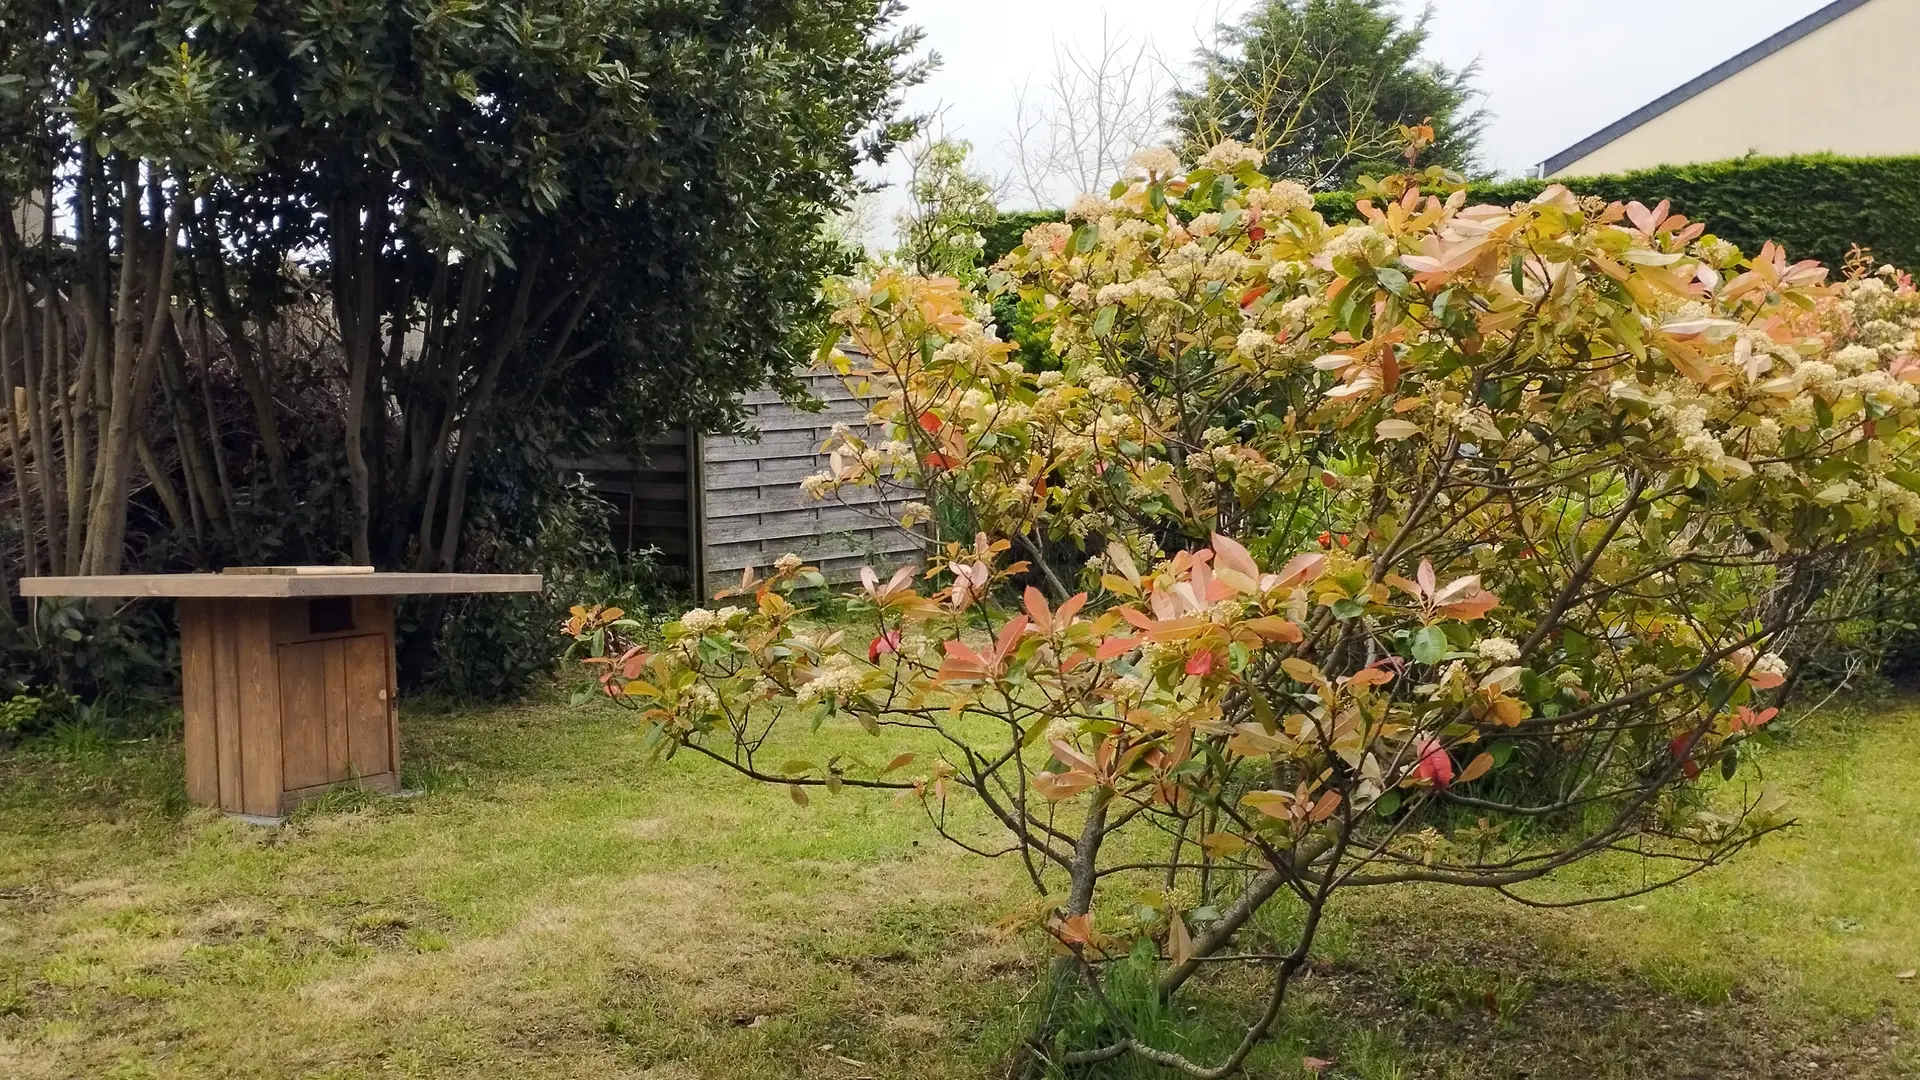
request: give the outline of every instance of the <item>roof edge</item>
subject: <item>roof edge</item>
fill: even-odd
[[[1835,0],[1727,60],[1539,163],[1538,176],[1547,177],[1736,74],[1872,1],[1868,0]]]

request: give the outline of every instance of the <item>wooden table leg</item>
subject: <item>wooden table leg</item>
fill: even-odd
[[[281,814],[282,764],[279,686],[271,636],[269,600],[242,598],[180,600],[184,727],[188,794],[194,802],[232,812],[274,818]]]

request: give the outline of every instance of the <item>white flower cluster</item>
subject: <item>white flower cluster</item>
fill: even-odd
[[[1102,306],[1122,304],[1131,299],[1172,301],[1177,297],[1177,292],[1166,280],[1164,276],[1156,272],[1147,274],[1133,280],[1116,282],[1101,286],[1096,295],[1097,303]]]
[[[1241,331],[1234,342],[1236,351],[1249,358],[1258,358],[1273,348],[1276,344],[1273,335],[1258,329],[1251,328]]]
[[[1313,196],[1305,187],[1292,181],[1279,181],[1267,187],[1250,189],[1244,195],[1243,200],[1248,207],[1265,212],[1283,216],[1297,211],[1313,209],[1314,205]]]
[[[1742,253],[1736,244],[1714,237],[1706,237],[1693,244],[1695,254],[1709,264],[1716,267],[1729,266],[1740,258]]]
[[[1111,210],[1112,205],[1109,200],[1096,194],[1086,193],[1076,197],[1067,210],[1067,219],[1073,220],[1096,221]]]
[[[1336,260],[1344,257],[1365,265],[1380,265],[1391,259],[1395,253],[1395,244],[1392,238],[1370,226],[1353,225],[1332,238],[1323,250],[1323,254],[1330,260]]]
[[[829,658],[826,665],[815,670],[811,679],[795,689],[795,697],[800,703],[807,704],[830,698],[839,699],[859,689],[864,674],[845,654],[836,654]]]
[[[1243,165],[1258,165],[1265,159],[1261,152],[1232,139],[1227,139],[1218,143],[1201,156],[1198,165],[1221,172],[1233,172]]]
[[[1133,155],[1130,163],[1149,175],[1164,178],[1179,174],[1183,169],[1178,156],[1171,149],[1164,147],[1152,147],[1140,151]]]
[[[1496,663],[1510,663],[1519,659],[1522,653],[1518,644],[1507,638],[1491,637],[1480,640],[1476,645],[1476,650],[1482,659]]]
[[[1920,493],[1916,493],[1882,476],[1876,483],[1875,490],[1881,504],[1892,510],[1895,515],[1920,522]]]
[[[1752,475],[1753,469],[1749,462],[1728,452],[1719,436],[1707,430],[1708,410],[1698,403],[1670,403],[1659,407],[1656,412],[1672,426],[1675,437],[1679,440],[1681,456],[1717,478]]]
[[[685,689],[679,703],[679,710],[684,716],[697,717],[719,711],[721,706],[719,695],[713,687],[704,683],[695,683]]]

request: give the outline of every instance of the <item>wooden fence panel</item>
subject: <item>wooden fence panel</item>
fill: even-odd
[[[789,405],[771,390],[751,392],[743,398],[760,438],[709,437],[703,440],[700,467],[702,502],[702,573],[710,592],[737,584],[743,567],[766,570],[780,555],[791,552],[820,567],[827,578],[836,583],[855,579],[862,565],[885,569],[922,559],[922,541],[915,534],[884,524],[889,516],[874,489],[854,489],[817,501],[799,490],[800,479],[826,468],[829,460],[820,450],[837,422],[864,429],[867,407],[853,396],[838,375],[822,372],[804,376],[810,391],[827,405],[822,411],[808,412]]]
[[[890,515],[877,490],[857,487],[818,501],[800,491],[800,480],[829,465],[821,447],[839,422],[858,429],[866,427],[866,408],[834,373],[818,372],[803,377],[811,393],[826,404],[819,412],[794,408],[769,389],[750,392],[743,399],[755,437],[664,435],[637,458],[609,454],[555,463],[562,469],[579,472],[613,507],[612,540],[617,549],[658,548],[663,565],[683,570],[703,595],[738,584],[743,568],[768,569],[780,555],[791,552],[818,566],[832,583],[854,580],[865,564],[883,570],[923,559],[923,539],[885,522],[898,516],[897,501]]]

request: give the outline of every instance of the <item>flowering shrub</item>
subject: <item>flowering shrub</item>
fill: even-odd
[[[1776,796],[1740,786],[1717,804],[1678,795],[1707,768],[1735,778],[1743,747],[1775,718],[1758,697],[1788,675],[1774,646],[1817,618],[1819,567],[1902,552],[1920,517],[1915,438],[1920,298],[1904,274],[1855,272],[1842,282],[1770,245],[1749,257],[1663,206],[1607,205],[1552,187],[1527,204],[1479,207],[1422,193],[1416,177],[1385,180],[1355,223],[1328,224],[1302,187],[1261,176],[1254,153],[1227,143],[1187,171],[1165,153],[1143,157],[1136,177],[1074,204],[1070,222],[1035,226],[988,283],[1041,313],[1062,369],[1031,371],[970,314],[980,305],[954,282],[892,273],[840,286],[838,322],[872,363],[854,378],[892,439],[836,433],[829,471],[806,484],[817,496],[870,487],[908,524],[926,520],[923,497],[963,509],[972,533],[934,548],[925,573],[865,574],[851,597],[860,628],[811,622],[794,592],[821,579],[793,556],[743,581],[733,605],[669,622],[657,654],[620,644],[624,620],[581,611],[573,624],[613,698],[636,705],[661,750],[690,749],[792,790],[892,787],[919,797],[944,832],[948,800],[973,798],[1000,824],[1040,895],[1062,968],[1103,1003],[1103,958],[1150,952],[1167,999],[1226,956],[1268,966],[1268,1005],[1225,1061],[1197,1062],[1133,1036],[1118,1015],[1099,1046],[1036,1040],[1035,1051],[1068,1066],[1133,1054],[1204,1077],[1235,1071],[1271,1029],[1330,898],[1340,890],[1416,881],[1511,891],[1590,854],[1632,847],[1683,878],[1784,823]],[[885,768],[761,758],[772,734],[840,718],[887,740],[934,739],[938,754],[892,753]],[[1275,947],[1241,940],[1250,918],[1270,901],[1299,905],[1296,937]]]

